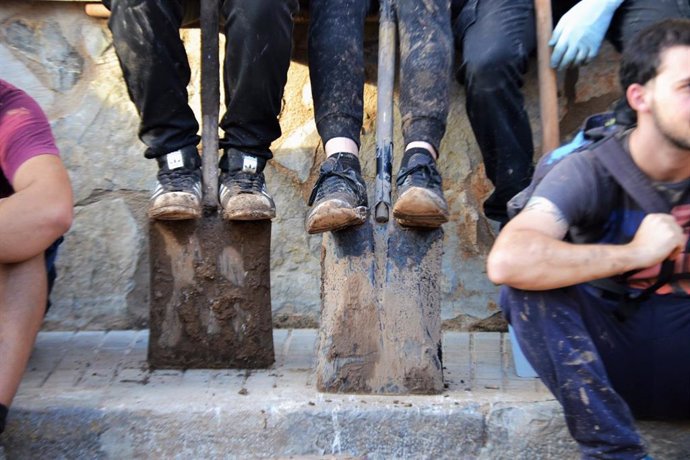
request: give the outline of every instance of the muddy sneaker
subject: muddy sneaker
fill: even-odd
[[[201,161],[195,146],[191,146],[168,154],[157,159],[160,168],[157,175],[157,184],[150,199],[148,213],[149,218],[157,220],[184,220],[200,218],[202,211],[201,199],[202,195],[201,186]]]
[[[267,191],[263,171],[266,164],[266,159],[255,157],[230,148],[221,160],[221,172],[219,180],[219,199],[222,209],[222,214],[224,219],[245,221],[258,220],[268,220],[274,218],[276,214],[274,201]]]
[[[442,190],[442,181],[434,160],[428,151],[422,148],[414,148],[406,151],[396,181],[398,192],[398,198],[393,209],[393,215],[401,226],[435,228],[448,221],[449,211]]]
[[[362,175],[358,158],[350,153],[336,153],[325,160],[320,169],[320,174],[309,199],[308,205],[313,207],[307,217],[305,226],[308,233],[313,234],[329,231],[335,231],[350,226],[364,223],[367,216],[368,207],[366,188]]]

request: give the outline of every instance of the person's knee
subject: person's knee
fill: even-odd
[[[505,285],[500,288],[499,304],[507,321],[512,324],[514,318],[520,315],[521,307],[519,292],[523,292]]]
[[[44,253],[42,252],[22,262],[7,264],[0,264],[0,292],[4,292],[11,295],[13,291],[19,291],[39,289],[41,293],[47,291],[37,286],[47,283],[47,279]],[[44,308],[46,304],[42,304],[40,308]]]
[[[239,23],[249,30],[261,27],[290,19],[298,9],[297,0],[254,0],[250,1],[225,1],[223,7],[223,14],[228,17],[234,14],[242,19]]]
[[[480,90],[484,88],[492,89],[505,83],[506,79],[516,78],[521,79],[529,56],[524,50],[516,49],[505,46],[495,46],[487,50],[483,49],[467,53],[463,56],[462,72],[465,80],[468,86],[468,90]]]
[[[518,289],[507,286],[502,286],[500,293],[500,305],[508,321],[512,324],[518,322],[536,324],[549,315],[549,309],[555,311],[557,307],[564,303],[567,294],[566,290],[530,291]]]

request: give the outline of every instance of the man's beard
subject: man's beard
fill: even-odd
[[[690,128],[683,134],[679,132],[675,132],[670,123],[666,123],[664,118],[659,116],[656,104],[655,103],[652,113],[653,119],[658,130],[671,145],[678,149],[683,150],[690,151]],[[688,122],[689,126],[690,122]]]

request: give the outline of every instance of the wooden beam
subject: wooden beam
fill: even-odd
[[[93,17],[101,19],[106,19],[110,17],[110,12],[104,5],[100,4],[87,4],[85,7],[85,11],[87,15]]]

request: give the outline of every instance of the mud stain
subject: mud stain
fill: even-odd
[[[197,223],[152,222],[150,227],[151,292],[149,363],[152,368],[260,368],[270,366],[274,361],[271,316],[270,291],[270,222],[227,223],[217,216],[207,216]]]

